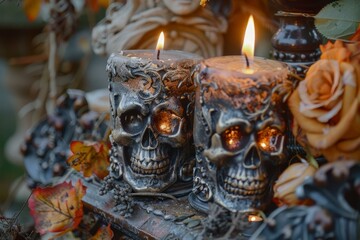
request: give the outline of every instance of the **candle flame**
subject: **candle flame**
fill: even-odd
[[[251,222],[256,222],[263,221],[262,217],[255,215],[249,215],[248,217],[248,221]]]
[[[255,31],[254,20],[252,15],[250,15],[245,33],[243,45],[242,50],[242,54],[247,56],[251,62],[252,59],[253,61],[254,56],[255,40]]]
[[[163,50],[164,46],[164,34],[162,31],[159,36],[158,41],[156,46],[156,50]]]

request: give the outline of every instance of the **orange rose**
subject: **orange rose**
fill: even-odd
[[[300,186],[304,181],[307,178],[314,175],[317,169],[308,163],[309,162],[303,161],[305,162],[296,163],[292,164],[280,175],[273,188],[274,190],[274,199],[277,205],[281,206],[281,205],[285,204],[289,206],[305,204],[309,204],[311,202],[308,200],[302,200],[298,199],[295,193],[298,186]]]
[[[307,72],[305,80],[301,81],[289,100],[289,107],[294,116],[296,122],[302,129],[310,146],[318,150],[330,161],[334,161],[340,158],[350,158],[360,160],[360,54],[360,43],[347,45],[338,41],[333,44],[328,44],[321,48],[323,52],[321,59],[312,65]]]
[[[350,56],[352,55],[351,50],[350,48],[349,50],[347,45],[346,45],[341,41],[337,41],[334,43],[328,42],[327,44],[319,46],[322,53],[320,59],[331,59],[336,60],[340,62],[345,62],[343,61],[349,62],[350,60]]]

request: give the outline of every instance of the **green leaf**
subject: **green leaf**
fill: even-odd
[[[360,22],[360,0],[340,0],[329,4],[324,7],[315,17],[315,25],[318,31],[328,39],[337,39],[346,38],[350,36],[355,33]]]

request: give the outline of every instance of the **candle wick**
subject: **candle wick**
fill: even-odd
[[[244,53],[245,59],[246,61],[246,65],[248,69],[250,66],[249,60],[246,54],[247,53]]]
[[[158,49],[157,52],[157,57],[156,57],[158,61],[160,57],[160,49]]]

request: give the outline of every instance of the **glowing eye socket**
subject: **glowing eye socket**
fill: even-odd
[[[122,114],[120,118],[121,119],[121,123],[125,131],[129,133],[134,134],[138,133],[142,130],[144,122],[144,118],[140,111],[135,109],[131,109]]]
[[[257,135],[257,139],[258,145],[262,151],[269,152],[275,152],[279,151],[282,147],[284,135],[283,134],[280,130],[274,127],[268,127],[263,130],[259,131]]]
[[[243,136],[241,129],[239,126],[235,126],[229,128],[222,133],[221,136],[223,144],[223,147],[229,151],[236,151],[240,149],[241,147]]]
[[[179,117],[172,112],[170,111],[164,110],[162,110],[155,114],[153,121],[154,119],[154,124],[157,130],[160,134],[169,135],[176,133],[178,129],[180,121],[180,117]]]

